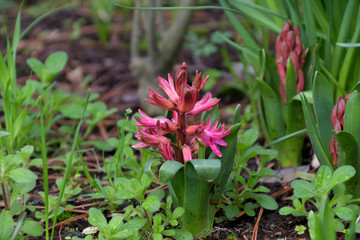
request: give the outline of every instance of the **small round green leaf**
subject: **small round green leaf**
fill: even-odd
[[[282,215],[287,215],[292,214],[295,210],[294,208],[288,207],[283,207],[279,210],[279,214]]]
[[[278,204],[277,203],[273,198],[268,195],[264,194],[257,194],[251,193],[253,194],[249,194],[249,197],[253,198],[264,208],[270,210],[276,210],[278,208]]]
[[[31,220],[29,221],[25,221],[24,225],[21,228],[21,230],[25,232],[25,233],[34,237],[38,237],[42,235],[43,233],[43,229],[41,225],[37,222]]]
[[[142,205],[148,212],[153,213],[159,210],[161,203],[159,199],[155,196],[150,196],[146,198]]]
[[[21,168],[17,168],[12,170],[8,173],[8,176],[16,182],[21,183],[25,183],[34,181],[37,179],[37,175],[35,174],[31,171],[27,169]]]
[[[333,187],[348,180],[355,175],[356,171],[355,171],[354,167],[347,165],[336,169],[333,174],[332,178],[331,179],[331,186]]]
[[[294,190],[294,195],[299,198],[310,198],[315,196],[316,194],[314,185],[309,182],[302,180],[296,180],[291,183],[291,185]]]

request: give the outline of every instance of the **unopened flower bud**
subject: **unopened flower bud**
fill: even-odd
[[[303,49],[302,45],[300,29],[297,25],[293,28],[293,25],[291,21],[284,22],[284,24],[281,32],[277,39],[276,45],[278,73],[279,73],[281,79],[279,89],[281,95],[284,103],[286,104],[286,91],[285,93],[286,85],[286,80],[287,62],[289,57],[293,63],[296,75],[297,93],[303,91],[305,83],[304,74],[302,70],[304,65],[306,56],[308,52],[308,49]]]
[[[339,96],[339,97],[332,111],[331,118],[331,122],[334,130],[336,131],[340,131],[344,130],[344,120],[345,116],[346,104],[351,94],[348,94],[344,100],[342,96]],[[335,137],[333,135],[330,144],[330,150],[332,158],[333,166],[337,167],[338,158],[337,154],[339,150]]]
[[[204,124],[199,124],[201,125],[192,125],[186,128],[186,134],[190,136],[196,136],[201,134],[202,133],[203,133],[204,128]]]
[[[192,152],[191,148],[187,145],[186,144],[182,146],[182,152],[184,160],[184,162],[188,161],[192,159]]]
[[[178,106],[178,110],[183,113],[186,113],[191,111],[194,107],[198,99],[198,97],[199,93],[195,90],[192,88],[189,88],[182,90],[181,93]]]
[[[177,71],[175,75],[175,88],[178,95],[180,95],[182,89],[187,83],[187,66],[185,62],[183,62],[181,66]]]

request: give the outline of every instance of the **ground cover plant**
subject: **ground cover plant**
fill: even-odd
[[[360,31],[360,5],[358,0],[344,1],[337,6],[332,2],[314,1],[188,1],[182,2],[134,1],[41,2],[1,4],[0,53],[0,239],[293,239],[358,239],[360,231],[359,188],[360,131],[358,107],[360,103],[360,80],[357,68]]]

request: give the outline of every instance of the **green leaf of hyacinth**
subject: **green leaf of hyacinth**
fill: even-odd
[[[359,82],[355,84],[350,92],[352,92],[356,90],[359,92],[360,92],[360,80]]]
[[[283,149],[278,149],[279,153],[278,158],[283,166],[286,167],[292,166],[294,167],[300,165],[301,162],[302,148],[304,142],[305,134],[303,134],[294,137],[283,142]],[[305,127],[304,116],[302,110],[301,102],[296,100],[292,99],[288,102],[287,115],[287,125],[286,134],[294,133],[304,128]]]
[[[169,182],[180,169],[184,167],[185,166],[181,163],[177,161],[165,161],[160,168],[159,173],[159,180],[160,184],[165,184]]]
[[[338,166],[349,165],[353,166],[356,168],[358,166],[359,156],[359,149],[358,144],[359,144],[353,133],[351,133],[347,131],[339,131],[341,132],[334,133],[338,146],[339,144],[339,149],[338,153],[339,161]]]
[[[330,158],[330,142],[332,135],[332,129],[331,118],[332,110],[334,106],[331,87],[327,78],[319,72],[316,72],[315,77],[313,89],[313,93],[314,109],[316,120],[319,132],[319,137],[322,144],[325,152],[328,158]]]
[[[159,159],[151,159],[147,161],[144,166],[144,173],[153,181],[157,183],[159,182],[159,181],[156,176],[154,172],[153,174],[152,167],[153,163],[157,162],[158,161],[162,161]]]
[[[233,119],[233,125],[234,125],[240,122],[241,106],[241,104],[238,104],[235,109]]]
[[[209,117],[210,117],[211,121],[211,125],[212,125],[216,122],[214,121],[219,121],[220,119],[220,113],[218,105],[217,105],[210,110],[211,111],[203,112],[201,117],[201,121],[206,122],[207,122]]]
[[[184,190],[183,207],[186,211],[182,217],[182,228],[189,231],[194,235],[200,234],[202,238],[207,234],[202,232],[205,230],[210,231],[212,227],[215,214],[215,205],[212,205],[210,201],[211,199],[211,189],[212,183],[209,183],[206,179],[214,176],[214,171],[210,169],[210,174],[203,179],[206,174],[205,169],[207,168],[211,169],[213,163],[208,161],[205,159],[200,159],[198,160],[191,160],[186,162],[184,168]]]
[[[360,140],[360,123],[359,125],[360,113],[359,109],[360,103],[360,93],[356,90],[352,92],[346,104],[345,114],[344,121],[344,130],[350,132],[354,135],[358,142],[359,144]]]
[[[222,157],[220,158],[221,162],[221,168],[219,173],[217,177],[213,183],[217,185],[216,190],[213,197],[216,202],[221,196],[223,192],[228,181],[229,176],[233,165],[235,154],[237,143],[237,137],[240,126],[240,124],[236,124],[232,126],[230,134],[223,138],[224,141],[229,145],[225,146],[227,147],[219,146],[219,148],[222,154]],[[218,157],[213,153],[211,153],[209,157],[210,159],[214,159]]]
[[[317,157],[321,165],[326,165],[330,167],[331,169],[335,169],[334,168],[330,159],[327,155],[320,138],[319,136],[318,129],[313,116],[312,111],[306,98],[304,94],[300,92],[300,94],[302,105],[305,121],[307,128],[309,136],[311,142]]]
[[[269,132],[271,139],[274,139],[285,135],[285,128],[282,116],[282,112],[280,104],[280,100],[276,94],[267,83],[260,79],[257,79],[258,84],[261,95],[261,100],[264,107],[264,111],[265,117],[264,115],[265,124]]]
[[[197,174],[198,178],[207,181],[212,181],[218,177],[221,167],[221,161],[217,159],[194,159],[187,162],[185,163],[188,164],[192,164]]]
[[[349,132],[345,131],[341,131],[335,134],[336,141],[339,147],[338,156],[338,166],[345,166],[349,165],[357,169],[359,168],[359,161],[360,157],[359,144],[357,140],[353,134]],[[357,185],[360,180],[360,173],[358,170],[354,177],[347,175],[346,180],[352,178],[345,183],[347,193],[352,194],[356,198],[360,197],[360,193],[357,189]],[[343,177],[345,178],[345,172]]]
[[[288,104],[297,93],[297,89],[296,91],[297,85],[296,74],[293,63],[292,62],[290,58],[288,58],[287,61],[286,81],[286,100]]]

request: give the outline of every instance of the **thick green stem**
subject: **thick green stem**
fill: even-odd
[[[175,150],[176,156],[176,160],[180,162],[180,163],[184,163],[183,156],[181,150],[181,146],[185,144],[186,136],[184,132],[186,128],[185,118],[185,114],[183,113],[178,113],[178,128],[176,138],[176,146]]]
[[[286,140],[285,142],[276,144],[275,147],[278,151],[278,159],[283,167],[295,167],[300,165],[302,160],[301,157],[302,149],[304,141],[304,136],[299,136]]]

